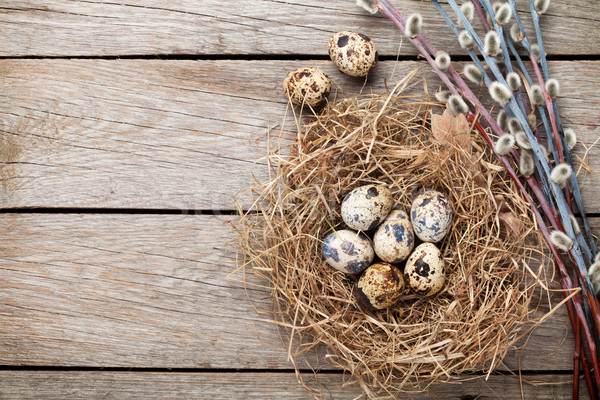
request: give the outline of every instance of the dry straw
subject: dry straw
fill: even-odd
[[[463,372],[485,371],[489,374],[500,364],[508,349],[542,317],[535,310],[543,286],[540,276],[545,270],[541,236],[535,228],[530,209],[484,142],[467,127],[467,137],[433,137],[430,122],[431,109],[441,110],[438,103],[397,93],[349,98],[328,105],[318,114],[299,124],[290,148],[275,149],[266,157],[273,172],[272,180],[257,185],[249,190],[255,200],[255,210],[243,214],[236,223],[244,277],[250,271],[268,282],[272,303],[268,320],[281,328],[288,346],[289,356],[297,368],[307,368],[305,354],[325,345],[327,362],[346,371],[348,380],[358,382],[369,398],[394,398],[405,391],[424,390],[434,382],[456,381]],[[334,270],[325,263],[320,252],[321,242],[332,230],[344,228],[339,212],[341,199],[353,188],[370,182],[388,185],[399,205],[408,205],[414,192],[421,188],[433,188],[448,194],[454,206],[455,216],[449,235],[439,244],[447,264],[447,284],[438,296],[426,298],[406,293],[398,304],[390,309],[374,313],[364,313],[357,308],[352,293],[357,278]],[[321,396],[319,389],[303,382],[316,398]]]

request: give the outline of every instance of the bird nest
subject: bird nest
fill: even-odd
[[[348,380],[358,382],[369,398],[394,398],[402,392],[427,389],[432,383],[453,380],[476,372],[488,374],[500,365],[509,348],[542,317],[536,310],[545,270],[542,239],[536,228],[531,210],[486,143],[464,116],[455,117],[427,98],[404,95],[398,85],[392,93],[353,97],[331,103],[307,118],[296,117],[295,132],[291,144],[271,150],[267,157],[272,174],[270,181],[259,183],[248,191],[255,200],[253,210],[241,214],[235,225],[239,232],[240,268],[267,280],[271,293],[270,321],[282,328],[290,357],[298,371],[300,357],[303,367],[314,358],[315,348],[325,346],[327,361],[336,368],[343,369]],[[451,230],[439,245],[446,263],[447,283],[438,295],[427,297],[406,293],[395,306],[378,312],[364,312],[356,304],[353,292],[358,277],[335,270],[326,263],[321,253],[321,241],[334,230],[345,228],[340,213],[341,201],[349,191],[359,186],[374,183],[390,187],[397,205],[410,206],[414,193],[423,188],[435,189],[446,194],[453,204],[454,214]],[[315,397],[320,397],[319,389],[305,383]]]

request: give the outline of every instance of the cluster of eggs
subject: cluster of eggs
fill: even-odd
[[[404,293],[406,285],[412,292],[421,295],[432,295],[442,290],[445,280],[445,267],[441,252],[435,243],[441,241],[450,229],[452,218],[452,205],[444,194],[434,190],[424,190],[411,201],[410,216],[401,208],[393,208],[394,204],[393,196],[387,187],[380,185],[365,185],[352,190],[343,200],[341,206],[342,219],[349,229],[338,230],[330,234],[323,240],[321,248],[323,256],[329,265],[347,274],[360,275],[354,292],[357,303],[362,309],[369,310],[383,309],[394,305]],[[422,242],[415,248],[416,237]],[[404,262],[403,273],[399,270]],[[379,259],[374,264],[375,256]]]
[[[342,31],[337,33],[330,39],[328,49],[329,55],[334,64],[345,74],[356,77],[364,77],[377,65],[378,53],[376,47],[369,37],[360,33]],[[325,102],[331,91],[331,80],[322,69],[314,67],[298,69],[289,73],[282,84],[284,92],[293,104],[300,105],[304,104],[314,107],[321,105]]]

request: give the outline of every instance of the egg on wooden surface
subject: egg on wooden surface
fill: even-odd
[[[411,222],[407,213],[401,209],[396,209],[391,211],[385,220],[380,224],[375,232],[373,240],[374,249],[377,256],[383,261],[394,264],[400,263],[408,258],[414,246],[414,236]]]
[[[396,267],[387,263],[376,263],[367,268],[363,274],[359,279],[354,292],[357,303],[361,309],[370,311],[383,309],[394,305],[400,298],[404,290],[404,281],[400,270]]]
[[[321,246],[322,254],[328,264],[338,270],[350,274],[358,274],[367,268],[372,262],[374,258],[374,252],[371,240],[365,234],[349,230],[339,230],[332,233],[325,238]]]
[[[284,80],[283,85],[284,92],[294,105],[299,105],[305,104],[313,107],[319,106],[324,103],[331,91],[331,79],[320,69],[313,66],[308,68],[301,68],[289,73]]]
[[[366,35],[359,33],[344,31],[335,34],[329,41],[329,55],[331,59],[341,72],[354,77],[361,77],[365,76],[376,66],[378,58],[378,51],[372,40]]]
[[[380,185],[366,185],[357,188],[348,193],[342,202],[341,209],[342,218],[346,225],[352,229],[366,231],[373,229],[379,225],[379,223],[385,219],[393,206],[393,199],[390,191],[387,187]]]
[[[432,295],[439,292],[443,288],[445,281],[445,263],[442,257],[441,252],[433,243],[423,243],[416,247],[408,259],[404,269],[404,277],[408,286],[413,292],[423,295]]]
[[[451,204],[448,198],[443,194],[434,190],[425,190],[413,200],[411,208],[411,219],[414,232],[418,238],[425,242],[430,242],[434,243],[438,242],[444,238],[451,226],[453,213]]]

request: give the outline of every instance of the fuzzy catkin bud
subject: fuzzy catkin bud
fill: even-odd
[[[489,92],[492,98],[497,102],[502,105],[504,105],[510,101],[512,95],[512,91],[506,86],[496,81],[489,86]]]
[[[600,260],[598,260],[599,255],[597,253],[595,263],[589,268],[588,273],[590,280],[591,280],[594,287],[594,292],[597,297],[600,293]]]
[[[573,240],[564,233],[556,230],[550,234],[550,240],[556,247],[564,252],[569,252],[573,247]]]
[[[417,13],[412,13],[414,14],[410,14],[406,20],[405,30],[405,34],[410,37],[414,38],[418,36],[422,30],[423,20],[421,15]]]
[[[516,91],[520,88],[522,83],[519,74],[515,72],[510,72],[506,77],[506,81],[508,85],[508,86],[512,91]]]
[[[537,124],[537,119],[536,115],[532,112],[531,114],[527,115],[528,125],[529,123],[530,128],[535,129],[535,128]]]
[[[436,55],[435,62],[438,68],[445,71],[449,68],[451,61],[450,55],[447,52],[443,51],[438,51]]]
[[[550,97],[554,99],[559,96],[560,89],[560,85],[557,79],[551,78],[545,83],[546,90]]]
[[[544,103],[544,97],[542,89],[538,84],[532,84],[530,88],[530,100],[533,106],[534,105],[543,105]]]
[[[361,7],[372,14],[374,14],[378,12],[378,7],[375,1],[373,0],[357,0],[356,3],[359,7]]]
[[[517,118],[513,117],[512,117],[508,119],[508,127],[510,131],[513,135],[517,133],[522,131],[522,127],[520,123]]]
[[[483,80],[483,74],[479,68],[473,63],[472,63],[465,65],[465,66],[463,70],[464,75],[472,82],[478,84],[480,84]]]
[[[484,42],[484,52],[491,56],[496,56],[500,50],[500,39],[498,34],[494,31],[490,31],[485,35]]]
[[[505,134],[498,139],[494,147],[494,151],[498,154],[504,156],[502,155],[507,155],[512,149],[513,148],[515,143],[515,139],[512,135],[508,134]]]
[[[435,93],[435,98],[440,102],[446,103],[451,95],[452,93],[448,90],[444,90]]]
[[[507,3],[503,3],[495,12],[495,18],[497,22],[499,25],[503,25],[509,22],[512,16],[512,10],[509,4]]]
[[[462,98],[458,95],[452,95],[450,96],[449,96],[447,104],[450,109],[455,116],[461,114],[466,114],[468,111],[468,107]]]
[[[464,30],[462,31],[461,31],[458,37],[459,42],[460,46],[464,49],[469,50],[473,48],[475,43],[473,38],[469,33],[468,31]]]
[[[570,128],[566,128],[565,130],[564,128],[564,134],[567,144],[570,149],[573,149],[577,143],[577,138],[576,134],[574,130]]]
[[[517,23],[516,22],[512,24],[512,25],[509,32],[510,36],[514,43],[515,42],[519,42],[521,41],[523,36]]]
[[[539,62],[541,57],[541,52],[539,46],[536,44],[531,44],[531,50],[537,62]]]
[[[505,132],[509,131],[508,130],[508,114],[504,111],[506,110],[501,109],[498,114],[497,117],[496,121],[501,130]]]
[[[561,163],[553,168],[550,175],[550,179],[561,188],[564,188],[568,179],[572,176],[572,168],[569,164]]]
[[[575,235],[579,235],[581,232],[580,226],[577,220],[574,216],[574,215],[571,214],[569,215],[572,227],[575,234]]]
[[[523,131],[519,131],[521,132],[518,132],[514,135],[515,137],[516,142],[519,146],[522,149],[531,150],[532,146],[528,139],[526,133]]]
[[[531,152],[526,150],[522,150],[520,154],[520,172],[526,179],[532,176],[535,170],[535,165],[533,157]]]
[[[542,14],[546,12],[550,4],[550,0],[534,0],[534,6],[538,14]]]
[[[468,2],[464,2],[461,6],[460,9],[463,14],[468,21],[472,21],[474,17],[475,9],[473,3],[470,1],[466,1]]]

